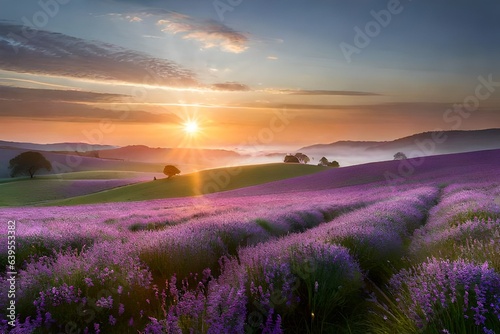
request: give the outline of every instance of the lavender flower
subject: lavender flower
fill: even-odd
[[[500,291],[500,275],[488,267],[488,263],[478,266],[462,260],[452,261],[432,259],[409,270],[403,270],[391,279],[390,285],[399,300],[400,308],[421,328],[438,318],[438,310],[456,310],[457,308],[451,308],[452,305],[463,305],[462,316],[481,328],[485,327],[487,316],[500,322],[500,305],[499,301]]]

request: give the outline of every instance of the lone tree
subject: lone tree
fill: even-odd
[[[322,157],[319,161],[319,164],[317,165],[322,166],[328,166],[329,164],[329,162],[327,158],[326,157]]]
[[[338,162],[336,161],[329,162],[327,158],[326,157],[322,157],[319,161],[320,161],[318,165],[319,166],[326,166],[338,168],[340,166]]]
[[[407,156],[402,152],[397,152],[394,156],[394,160],[403,160],[407,159]]]
[[[286,155],[284,159],[284,162],[287,163],[300,163],[299,159],[295,156],[293,155]]]
[[[166,167],[165,165],[163,172],[167,177],[167,178],[171,178],[171,177],[181,173],[181,171],[176,167],[172,165],[167,165]]]
[[[341,166],[339,164],[338,162],[334,160],[335,161],[330,162],[328,165],[328,166],[337,168]]]
[[[298,152],[300,153],[296,153],[295,156],[299,161],[300,162],[306,164],[310,162],[310,158],[305,154]]]
[[[32,151],[28,151],[20,154],[14,158],[10,160],[9,164],[10,174],[12,178],[19,175],[29,175],[31,179],[34,177],[35,173],[41,169],[45,169],[48,171],[52,171],[52,165],[41,153]]]

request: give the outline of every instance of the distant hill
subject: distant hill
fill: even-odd
[[[304,147],[298,150],[299,152],[304,151],[320,150],[334,148],[339,148],[346,149],[344,148],[363,149],[367,149],[376,145],[382,144],[388,142],[368,141],[339,141],[334,143],[326,144],[318,144],[310,146]]]
[[[494,149],[500,148],[500,129],[488,129],[484,130],[462,131],[445,131],[443,134],[444,142],[436,144],[436,150],[435,154],[456,153]],[[427,141],[432,140],[433,136],[439,135],[437,132],[426,132],[395,140],[391,142],[379,143],[368,148],[368,151],[384,150],[399,151],[406,151],[409,153],[414,150],[417,151],[423,151],[417,144]]]
[[[126,171],[149,172],[161,172],[163,169],[163,165],[159,164],[152,164],[137,162],[128,162],[116,160],[111,160],[81,156],[52,152],[42,152],[42,154],[51,162],[53,169],[52,173],[59,173],[83,171],[103,170]],[[0,148],[0,178],[9,178],[9,172],[8,167],[10,159],[25,151],[28,149],[10,148]],[[42,175],[48,173],[43,170],[38,174]]]
[[[180,148],[153,148],[141,145],[136,145],[107,150],[103,150],[98,152],[100,158],[111,159],[120,159],[125,161],[129,161],[149,163],[174,164],[182,165],[203,166],[206,168],[234,164],[241,160],[241,155],[233,151],[216,149],[202,149]]]
[[[398,139],[391,141],[380,142],[372,141],[341,141],[328,144],[319,144],[301,148],[297,151],[318,159],[324,156],[331,160],[338,160],[342,166],[379,161],[392,160],[395,153],[399,151],[403,152],[409,157],[415,157],[455,153],[460,153],[496,149],[500,148],[500,129],[487,129],[485,130],[455,131],[444,131],[441,137],[446,139],[441,143],[433,141],[433,136],[436,136],[437,132],[425,132]],[[427,143],[424,147],[423,143]]]
[[[243,160],[241,155],[232,151],[212,149],[153,148],[139,145],[135,146],[118,147],[106,145],[93,145],[98,150],[75,152],[79,146],[84,147],[88,144],[75,143],[43,144],[18,143],[14,142],[0,141],[0,179],[9,177],[8,162],[17,155],[28,150],[39,151],[51,162],[54,168],[54,173],[100,170],[133,171],[140,172],[161,172],[166,164],[174,164],[184,173],[210,168],[240,164]],[[44,170],[40,174],[47,174]]]
[[[500,167],[500,149],[462,153],[439,155],[427,157],[421,161],[409,160],[405,162],[401,161],[387,161],[364,164],[342,168],[330,168],[319,173],[238,189],[211,195],[215,197],[225,197],[230,198],[242,196],[253,196],[327,190],[344,187],[359,186],[366,190],[368,186],[390,186],[386,175],[398,178],[398,184],[405,185],[410,188],[427,183],[444,184],[461,181],[465,179],[472,180],[483,178],[487,175],[491,175],[493,180],[498,175]],[[408,175],[399,174],[402,163],[409,163],[415,166],[413,172]],[[394,183],[393,178],[389,180]]]
[[[2,141],[0,139],[0,147],[5,148],[16,148],[28,150],[49,151],[72,151],[85,152],[99,150],[104,150],[117,148],[117,146],[105,145],[96,145],[84,143],[62,143],[44,144],[40,144],[20,142]]]

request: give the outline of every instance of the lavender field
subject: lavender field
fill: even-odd
[[[113,203],[58,207],[22,207],[1,209],[0,220],[16,220],[17,254],[16,326],[10,333],[500,333],[500,172],[500,155],[498,151],[440,157],[430,157],[401,183],[391,183],[384,179],[384,171],[398,172],[398,161],[350,167],[206,196],[123,203]],[[7,241],[4,237],[2,244],[2,291],[8,291]],[[8,296],[2,293],[0,301],[2,315],[1,332],[8,333]]]

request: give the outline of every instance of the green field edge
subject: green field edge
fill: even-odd
[[[273,163],[269,164],[229,167],[204,170],[184,175],[175,176],[170,179],[166,178],[116,187],[91,194],[83,195],[61,200],[54,200],[37,204],[37,206],[63,206],[88,204],[141,201],[160,199],[199,196],[219,192],[238,189],[285,179],[317,173],[332,168],[312,165],[296,164]]]

